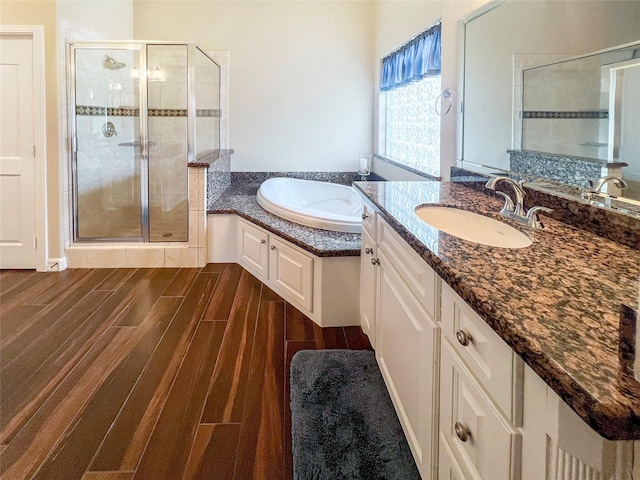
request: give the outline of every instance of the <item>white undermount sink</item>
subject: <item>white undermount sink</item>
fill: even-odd
[[[522,232],[498,220],[472,212],[453,207],[439,206],[419,206],[415,211],[417,216],[427,224],[451,235],[473,242],[494,247],[509,248],[522,248],[530,246],[532,242],[531,238]]]

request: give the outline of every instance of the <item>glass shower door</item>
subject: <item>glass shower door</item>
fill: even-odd
[[[143,241],[142,213],[143,205],[141,187],[144,180],[141,166],[140,129],[140,81],[138,69],[140,51],[138,47],[122,48],[83,48],[74,50],[75,87],[75,135],[73,144],[74,162],[74,210],[75,214],[74,231],[75,240],[116,240]]]
[[[149,148],[149,238],[150,242],[161,241],[183,242],[188,241],[189,221],[188,151],[189,125],[188,111],[189,97],[188,72],[188,45],[169,45],[155,44],[147,46],[147,81]],[[196,231],[191,233],[197,237],[197,219],[193,218],[192,223]]]

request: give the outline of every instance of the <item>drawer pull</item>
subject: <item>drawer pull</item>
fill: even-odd
[[[272,251],[276,250],[276,248],[273,244],[270,248]]]
[[[459,343],[463,346],[468,346],[470,342],[471,338],[469,334],[463,330],[457,330],[456,333],[456,337]]]
[[[264,240],[263,238],[260,242],[261,244],[265,244],[266,242],[265,238]]]
[[[363,220],[365,220],[370,216],[366,213],[362,213],[361,217],[362,217]]]
[[[375,258],[372,258],[371,261],[372,264],[375,265],[379,265],[380,263],[379,259]]]
[[[370,247],[366,247],[365,249],[365,253],[367,254],[371,254],[373,253],[373,249]]]
[[[456,422],[454,427],[457,437],[463,442],[467,442],[471,435],[471,434],[467,427],[465,426],[461,423],[460,422]]]

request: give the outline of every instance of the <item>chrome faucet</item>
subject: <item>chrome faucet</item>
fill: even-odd
[[[609,182],[613,183],[613,185],[620,189],[627,188],[627,183],[622,179],[618,177],[610,176],[604,176],[599,179],[593,187],[594,192],[598,193],[602,193],[602,188]]]
[[[505,217],[513,220],[530,228],[539,229],[543,227],[542,223],[538,220],[537,212],[552,212],[552,209],[540,206],[531,207],[525,214],[524,202],[525,192],[523,188],[523,182],[517,182],[508,177],[502,176],[497,176],[490,179],[485,186],[490,189],[495,191],[495,193],[505,199],[505,204],[499,213]],[[508,195],[500,191],[495,190],[497,183],[503,181],[511,187],[515,194],[515,204]]]
[[[503,181],[509,185],[514,191],[516,200],[515,204],[504,192],[496,191],[499,196],[503,197],[506,201],[505,205],[501,211],[501,212],[505,217],[507,212],[521,216],[524,216],[524,199],[525,193],[521,184],[508,177],[502,176],[497,176],[490,179],[485,186],[490,189],[495,191],[496,186],[499,181]]]
[[[605,186],[610,182],[616,187],[621,190],[627,188],[627,183],[621,178],[613,176],[604,176],[600,178],[594,183],[594,182],[590,180],[587,181],[588,187],[581,189],[582,193],[582,197],[586,199],[592,199],[594,195],[598,194],[608,196],[612,196],[606,192],[602,191]]]

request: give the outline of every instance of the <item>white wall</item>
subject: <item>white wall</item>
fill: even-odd
[[[133,7],[132,0],[56,0],[57,16],[59,21],[64,21],[81,27],[104,39],[115,40],[128,40],[132,38],[133,30]]]
[[[235,150],[232,165],[233,171],[353,171],[356,167],[356,155],[372,151],[372,113],[373,69],[371,64],[373,31],[373,12],[370,2],[352,1],[241,1],[184,1],[134,0],[134,32],[136,39],[169,40],[193,40],[204,49],[228,50],[230,54],[230,147]]]
[[[488,0],[468,0],[446,1],[430,0],[398,1],[389,0],[376,2],[374,64],[375,69],[376,93],[374,97],[376,114],[374,119],[376,136],[373,143],[378,146],[378,93],[381,59],[439,20],[442,22],[442,65],[441,82],[442,90],[449,88],[454,92],[453,101],[456,101],[459,42],[458,44],[458,21],[464,15],[486,2]],[[451,166],[455,165],[456,157],[456,118],[455,107],[441,119],[441,154],[440,171],[443,178],[448,180]],[[393,179],[389,171],[386,178]]]

